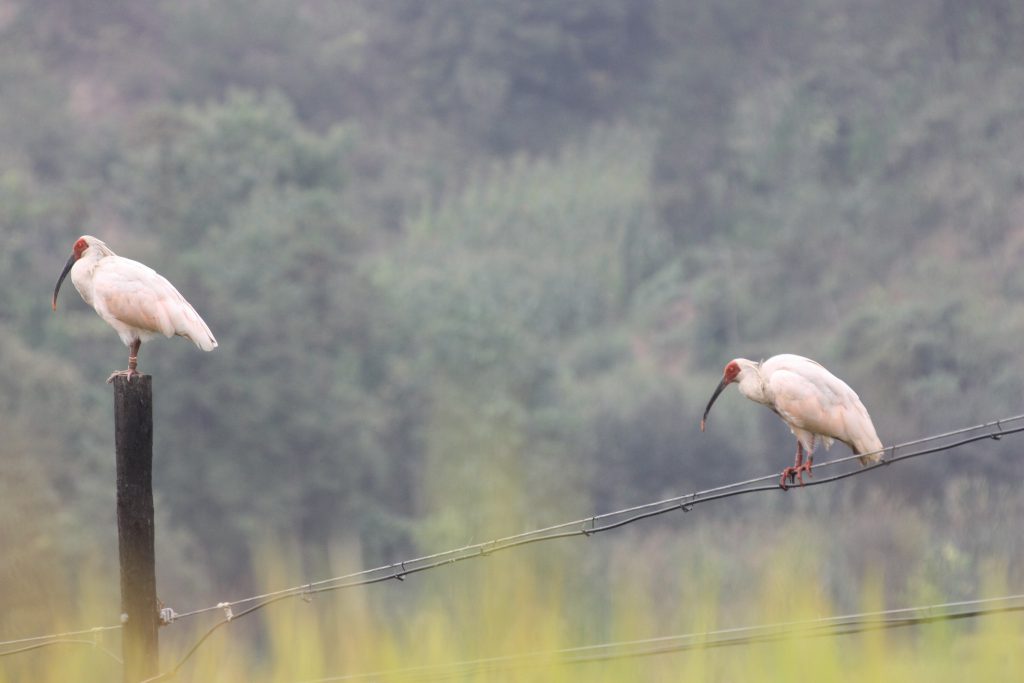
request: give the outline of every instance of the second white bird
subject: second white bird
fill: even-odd
[[[709,411],[721,392],[731,383],[737,383],[740,394],[771,409],[788,425],[798,442],[795,464],[782,472],[780,486],[785,489],[787,478],[792,483],[796,480],[803,484],[802,473],[811,474],[816,437],[822,437],[827,449],[835,439],[848,445],[864,465],[880,461],[883,447],[868,412],[856,393],[844,382],[814,360],[792,354],[780,354],[759,363],[739,357],[726,364],[721,381],[707,405],[701,424],[703,432]]]

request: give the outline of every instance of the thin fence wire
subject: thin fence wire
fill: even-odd
[[[25,644],[39,641],[73,637],[84,635],[95,635],[106,631],[119,630],[123,627],[119,624],[118,625],[104,626],[72,631],[9,640],[0,642],[0,647]]]
[[[567,665],[641,657],[681,652],[698,648],[714,648],[773,642],[789,638],[820,637],[846,635],[870,630],[887,629],[1013,612],[1024,612],[1024,594],[818,618],[814,619],[739,627],[627,641],[619,641],[554,650],[540,651],[438,664],[342,675],[307,680],[300,683],[328,683],[383,678],[390,680],[436,680],[536,666]]]
[[[232,621],[249,615],[281,600],[396,580],[403,581],[411,575],[464,561],[488,556],[500,551],[536,543],[577,536],[590,536],[622,527],[635,522],[675,511],[688,512],[698,504],[759,492],[786,491],[777,485],[753,485],[779,478],[777,473],[576,520],[515,535],[475,544],[340,576],[307,583],[280,590],[194,610],[176,616],[175,620],[219,610],[226,615],[206,631],[172,668],[142,683],[152,683],[173,677],[212,634]],[[995,440],[1024,431],[1024,415],[1016,415],[987,423],[943,433],[892,446],[870,453],[833,459],[816,465],[818,470],[865,456],[882,454],[879,462],[861,468],[807,482],[803,487],[822,485],[864,474],[897,462],[947,451],[984,440]],[[910,450],[906,448],[944,440],[950,440],[935,446]],[[235,607],[256,602],[236,614]]]
[[[761,491],[781,491],[778,485],[752,486],[767,481],[778,481],[779,474],[775,473],[682,495],[651,502],[496,539],[468,545],[399,562],[225,602],[176,614],[175,620],[221,610],[281,596],[297,596],[326,590],[366,584],[352,580],[383,574],[382,579],[403,579],[410,574],[440,566],[491,554],[502,550],[538,542],[581,535],[586,536],[621,527],[636,521],[678,510],[688,511],[698,504]],[[806,481],[805,487],[820,485],[866,473],[899,461],[949,450],[971,443],[987,439],[996,439],[1024,431],[1024,414],[890,446],[866,455],[882,454],[882,460],[878,463],[830,477]],[[817,471],[862,457],[855,454],[822,462],[813,467]],[[909,447],[957,437],[964,437],[936,447],[907,451]],[[971,432],[981,432],[966,437]]]
[[[463,561],[487,556],[500,551],[546,541],[579,536],[591,536],[642,520],[676,511],[688,512],[698,504],[759,492],[782,491],[777,484],[763,485],[768,481],[776,481],[780,475],[775,473],[753,478],[512,535],[343,575],[315,581],[175,614],[168,611],[167,623],[221,610],[225,617],[212,626],[172,669],[150,681],[160,680],[176,672],[211,634],[224,625],[282,599],[396,580],[403,581],[407,576]],[[805,487],[821,485],[860,475],[904,460],[946,451],[983,440],[1000,438],[1024,431],[1024,413],[898,444],[871,453],[841,457],[815,464],[815,472],[866,456],[882,455],[880,462],[862,468],[804,482]],[[77,636],[122,628],[117,625],[4,641],[0,641],[0,648],[29,643],[57,642]],[[26,649],[0,651],[0,657],[16,654]],[[941,444],[927,448],[906,449],[946,440]],[[238,607],[250,606],[236,612]]]
[[[119,657],[100,642],[98,634],[104,631],[121,629],[121,625],[116,626],[100,627],[90,629],[50,635],[19,639],[14,641],[6,641],[0,645],[7,646],[16,643],[34,643],[0,652],[0,657],[4,657],[29,652],[60,645],[70,645],[89,646],[113,659],[119,663],[123,663]],[[77,635],[93,635],[93,639],[76,638]]]

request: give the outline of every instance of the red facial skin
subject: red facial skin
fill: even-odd
[[[740,372],[740,367],[735,361],[731,361],[724,369],[723,374],[723,379],[727,385],[728,384],[736,381],[736,378]]]

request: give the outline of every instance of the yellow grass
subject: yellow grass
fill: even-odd
[[[742,605],[720,593],[714,571],[688,571],[675,582],[682,589],[665,596],[644,573],[616,572],[590,607],[570,603],[588,591],[575,583],[575,567],[539,553],[508,554],[398,582],[314,596],[309,603],[297,597],[272,606],[213,635],[181,671],[178,681],[308,681],[347,674],[378,673],[366,679],[385,682],[410,680],[599,682],[606,681],[916,681],[943,682],[1019,680],[1024,671],[1024,617],[1019,613],[842,636],[813,638],[790,636],[774,642],[566,665],[554,651],[601,642],[622,641],[747,625],[796,621],[833,615],[836,611],[815,580],[815,560],[787,549],[768,561],[756,582],[758,600]],[[91,646],[69,644],[0,660],[0,682],[119,681],[121,672],[113,659]],[[210,622],[182,621],[164,629],[163,669],[169,668]],[[865,577],[861,590],[863,611],[905,606],[882,604],[884,577]],[[266,585],[276,587],[293,583],[294,569],[269,557],[263,562]],[[983,595],[1005,595],[1006,567],[992,562],[985,571]],[[83,604],[75,623],[96,623],[97,605]],[[457,666],[453,663],[526,654],[538,655]],[[116,633],[100,643],[120,654]],[[630,558],[622,557],[612,563],[628,570]]]

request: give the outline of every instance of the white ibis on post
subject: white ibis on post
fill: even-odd
[[[780,354],[758,363],[739,357],[725,365],[722,379],[708,403],[701,422],[702,432],[711,407],[722,391],[731,383],[737,383],[740,393],[747,398],[771,408],[789,427],[798,442],[794,465],[783,470],[779,485],[785,490],[787,477],[791,484],[798,480],[803,486],[802,473],[811,474],[816,437],[821,437],[827,449],[836,440],[846,443],[864,466],[881,460],[883,447],[868,413],[858,396],[847,384],[813,360],[793,354]]]
[[[85,302],[93,307],[99,316],[116,330],[121,339],[129,348],[129,365],[127,370],[115,372],[108,379],[108,384],[115,376],[124,375],[130,380],[137,372],[137,357],[141,343],[159,334],[169,337],[179,335],[191,340],[203,351],[212,351],[218,344],[210,329],[194,309],[167,279],[141,263],[118,256],[102,241],[87,234],[77,240],[58,280],[53,294],[52,307],[56,310],[58,292],[66,276],[71,272],[71,280]]]

